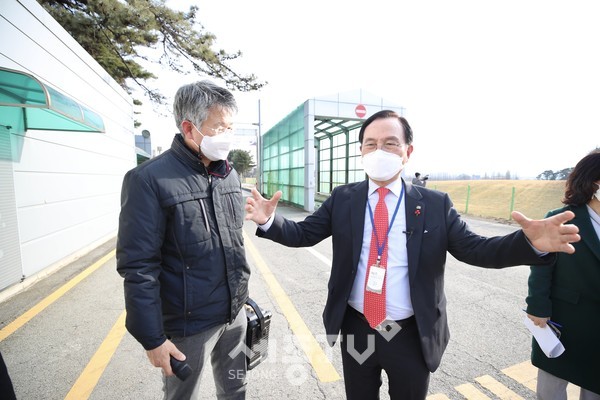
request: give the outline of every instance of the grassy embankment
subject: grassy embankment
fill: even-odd
[[[512,180],[474,180],[472,181],[428,181],[427,187],[448,193],[456,208],[462,215],[470,215],[496,219],[500,221],[506,221],[510,219],[511,202],[514,187],[514,201],[513,210],[519,211],[531,218],[536,219],[543,218],[548,211],[562,206],[561,201],[564,195],[565,181]]]
[[[519,211],[531,218],[536,219],[543,218],[548,211],[562,206],[561,200],[564,194],[565,181],[513,180],[461,180],[457,181],[428,181],[427,187],[448,193],[456,208],[461,214],[495,219],[501,222],[506,222],[510,220],[511,203],[514,189],[514,197],[513,210]],[[318,201],[323,201],[327,196],[318,196]],[[467,193],[468,195],[468,210],[467,207]]]

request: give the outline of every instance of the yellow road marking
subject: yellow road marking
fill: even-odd
[[[286,318],[292,330],[298,339],[302,348],[321,382],[333,382],[341,379],[339,375],[327,357],[314,336],[306,325],[295,307],[261,256],[256,248],[250,240],[246,233],[244,233],[245,247],[251,255],[257,267],[261,273],[270,290]]]
[[[567,387],[567,396],[568,400],[578,400],[580,397],[580,387],[571,383],[569,383]]]
[[[523,398],[490,376],[489,375],[485,375],[480,377],[475,378],[476,381],[491,392],[495,394],[499,398],[503,400],[523,400]]]
[[[501,371],[506,375],[535,392],[537,383],[537,368],[533,366],[529,360],[518,364],[514,365]]]
[[[115,250],[113,250],[99,260],[51,294],[6,326],[0,331],[0,341],[5,339],[28,322],[38,314],[54,302],[92,273],[107,262],[110,259],[115,256]]]
[[[477,389],[474,385],[470,384],[465,384],[454,387],[460,393],[468,400],[491,400],[490,398]]]
[[[426,400],[450,400],[446,395],[442,394],[432,394],[434,395],[427,396]]]
[[[123,311],[104,340],[81,374],[65,398],[65,400],[84,400],[88,399],[118,347],[126,331],[125,326],[126,311]]]
[[[525,386],[536,393],[538,368],[532,365],[529,360],[502,370],[503,373]],[[573,384],[569,383],[567,387],[567,398],[570,400],[575,400],[579,399],[580,388]]]

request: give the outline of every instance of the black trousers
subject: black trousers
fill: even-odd
[[[370,327],[362,315],[352,308],[348,306],[341,329],[342,339],[341,347],[346,396],[348,400],[378,400],[382,383],[381,376],[382,369],[387,373],[389,385],[390,400],[424,400],[427,396],[430,374],[423,357],[416,323],[414,319],[409,320],[401,330],[394,335],[385,336]]]
[[[0,398],[6,400],[12,400],[16,398],[11,378],[10,378],[8,370],[4,361],[1,352],[0,354]]]

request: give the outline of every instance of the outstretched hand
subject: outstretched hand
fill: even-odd
[[[513,210],[512,217],[521,227],[524,233],[530,242],[538,251],[545,252],[564,252],[570,254],[574,253],[575,249],[571,244],[580,240],[579,230],[577,226],[572,224],[564,224],[574,218],[575,214],[569,210],[556,215],[540,220],[533,220],[518,212]]]
[[[277,191],[270,200],[265,199],[254,187],[251,191],[251,196],[247,197],[245,209],[247,213],[245,219],[247,220],[251,220],[261,225],[265,224],[274,213],[278,202],[282,195],[282,191]]]

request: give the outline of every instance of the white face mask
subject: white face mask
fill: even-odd
[[[600,184],[597,183],[595,184],[599,186],[598,190],[594,193],[592,197],[596,197],[597,200],[600,201]]]
[[[372,180],[379,181],[386,181],[390,179],[400,172],[403,167],[403,158],[396,154],[387,152],[380,149],[378,149],[362,156],[362,160],[363,168],[366,173]]]
[[[206,136],[197,128],[195,129],[204,137],[199,147],[199,149],[206,158],[212,161],[225,160],[229,154],[234,137],[233,133],[226,132],[212,136]],[[194,140],[194,144],[198,145]]]

